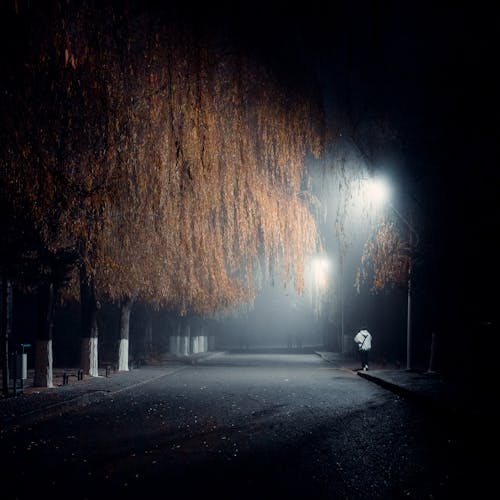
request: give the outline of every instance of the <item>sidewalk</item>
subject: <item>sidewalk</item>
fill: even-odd
[[[399,396],[411,399],[432,409],[453,415],[458,413],[469,417],[498,414],[499,391],[494,387],[495,382],[488,377],[481,377],[479,370],[473,363],[471,367],[464,367],[465,375],[460,381],[444,377],[441,373],[418,370],[409,370],[389,365],[383,365],[371,362],[369,371],[361,371],[357,360],[349,359],[338,353],[324,352],[317,352],[323,359],[338,368],[350,371],[367,380],[375,383],[391,391]]]
[[[33,370],[28,370],[28,377],[24,382],[23,391],[15,396],[5,397],[0,396],[0,432],[21,425],[26,425],[35,420],[39,420],[56,414],[60,414],[72,408],[100,401],[117,393],[143,384],[158,378],[164,377],[182,369],[186,365],[192,365],[203,359],[220,355],[221,351],[193,354],[185,357],[169,356],[162,360],[161,365],[149,365],[127,371],[114,371],[103,367],[99,369],[99,377],[84,375],[82,379],[78,380],[78,369],[53,369],[53,388],[39,387],[33,387]]]

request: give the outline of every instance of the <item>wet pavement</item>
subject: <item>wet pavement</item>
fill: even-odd
[[[132,389],[155,379],[169,375],[183,369],[187,365],[194,364],[210,357],[222,355],[224,351],[217,351],[182,357],[172,357],[165,359],[161,365],[151,365],[143,366],[124,372],[113,371],[109,368],[100,368],[99,377],[78,376],[77,370],[54,369],[54,388],[45,388],[33,387],[32,372],[29,372],[22,391],[14,396],[0,398],[0,430],[27,424],[31,421],[39,420],[56,414],[60,414],[76,406],[81,406],[107,398],[123,390]],[[401,369],[393,366],[373,363],[368,371],[358,371],[358,363],[337,353],[316,351],[316,354],[335,367],[350,372],[379,385],[402,397],[410,398],[435,410],[478,416],[497,412],[498,394],[490,380],[483,380],[479,377],[473,376],[468,379],[453,380],[434,372]]]

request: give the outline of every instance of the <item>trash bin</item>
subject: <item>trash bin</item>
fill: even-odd
[[[26,353],[16,354],[16,378],[22,380],[26,380],[27,378],[27,355]]]

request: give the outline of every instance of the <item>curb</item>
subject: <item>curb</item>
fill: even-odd
[[[358,370],[357,375],[370,381],[375,383],[380,386],[383,387],[400,396],[409,398],[413,397],[417,397],[417,399],[427,400],[429,399],[422,396],[418,396],[416,392],[402,387],[396,384],[391,383],[378,377],[373,376],[366,373],[367,372],[359,371]]]
[[[450,414],[455,415],[461,412],[468,412],[464,407],[462,409],[455,405],[450,405],[438,399],[429,396],[417,391],[406,388],[383,379],[361,371],[356,374],[361,377],[382,387],[401,397],[415,402],[424,406],[428,409],[449,416]]]
[[[41,420],[72,411],[72,410],[86,406],[93,403],[97,403],[102,401],[124,391],[129,390],[177,372],[185,368],[184,364],[172,369],[154,378],[150,378],[114,389],[89,389],[77,395],[74,395],[69,398],[42,406],[8,418],[3,418],[1,422],[3,432],[9,429],[14,429],[20,426],[27,425]]]

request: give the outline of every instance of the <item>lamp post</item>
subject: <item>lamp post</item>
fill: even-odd
[[[340,293],[341,309],[341,331],[340,348],[340,352],[344,354],[344,334],[345,336],[344,329],[344,257],[341,251],[340,253],[340,287],[341,289]]]
[[[411,370],[411,307],[412,285],[412,268],[413,260],[410,252],[408,271],[407,290],[407,327],[406,350],[406,370]],[[403,215],[389,202],[388,204],[394,212],[404,223],[408,227],[410,235],[409,237],[410,249],[411,253],[413,246],[417,246],[419,242],[419,234]],[[413,239],[413,234],[417,240],[414,243]]]

